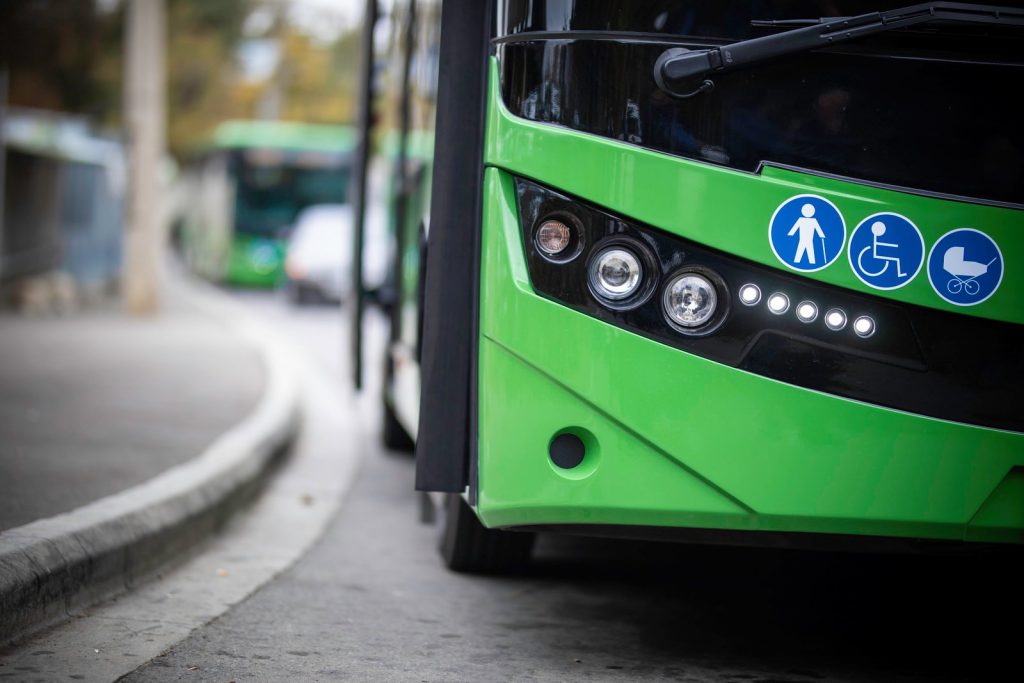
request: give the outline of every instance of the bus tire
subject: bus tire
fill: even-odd
[[[455,572],[482,574],[508,573],[524,568],[529,561],[536,534],[530,533],[488,529],[482,524],[466,501],[459,494],[447,494],[445,506],[445,520],[440,549],[442,557],[447,567]]]

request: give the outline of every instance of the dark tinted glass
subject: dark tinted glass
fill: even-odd
[[[1024,203],[1024,135],[1015,100],[1024,82],[1018,47],[1024,35],[1020,30],[946,27],[894,32],[823,51],[804,53],[714,75],[715,90],[688,100],[674,99],[658,89],[652,77],[655,59],[670,45],[698,46],[710,36],[725,34],[732,40],[768,31],[749,26],[752,17],[784,19],[825,15],[820,3],[644,3],[643,10],[608,7],[602,24],[599,3],[580,3],[585,12],[568,1],[535,3],[510,4],[505,27],[634,30],[658,26],[658,9],[681,16],[690,8],[689,36],[664,42],[618,37],[584,36],[509,42],[499,45],[503,95],[509,110],[525,118],[557,124],[674,154],[754,173],[765,162],[922,191],[1011,203]],[[836,3],[852,13],[868,10],[867,3]],[[538,22],[536,15],[542,8],[554,22]]]
[[[237,176],[235,210],[236,228],[242,232],[266,235],[276,234],[293,223],[299,212],[308,206],[319,204],[338,204],[347,202],[347,187],[350,170],[347,164],[340,166],[336,164],[325,168],[307,167],[293,163],[259,164],[248,163],[240,156],[235,157]]]
[[[761,20],[853,16],[918,4],[918,0],[891,0],[887,2],[875,0],[748,0],[744,1],[710,0],[498,0],[498,35],[503,36],[533,31],[611,31],[668,34],[736,40],[763,35],[762,31],[750,25],[752,20]],[[991,4],[1018,7],[1024,4],[1019,0],[1002,0]]]

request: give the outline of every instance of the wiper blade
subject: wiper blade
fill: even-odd
[[[824,47],[888,31],[936,21],[970,24],[1024,26],[1024,9],[950,2],[932,2],[902,8],[850,17],[814,19],[780,20],[771,23],[760,21],[756,25],[785,26],[800,26],[777,34],[741,41],[725,46],[696,50],[673,48],[665,51],[655,63],[655,80],[662,89],[676,96],[685,97],[711,88],[707,80],[697,90],[687,94],[680,94],[677,89],[687,81],[725,70],[753,64],[778,57]]]
[[[750,25],[756,27],[796,27],[821,24],[827,21],[832,21],[842,19],[846,19],[849,17],[828,17],[830,18],[806,19],[761,20],[751,20]]]

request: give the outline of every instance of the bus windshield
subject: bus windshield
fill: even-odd
[[[341,155],[316,153],[287,154],[274,150],[250,150],[236,157],[237,175],[235,217],[236,230],[249,234],[274,235],[290,227],[301,210],[309,206],[321,204],[341,204],[347,201],[349,170],[348,158]]]
[[[714,89],[683,99],[657,85],[653,76],[658,58],[671,48],[687,48],[699,55],[744,40],[775,35],[788,27],[763,26],[765,19],[785,19],[784,14],[763,15],[734,3],[693,2],[664,7],[662,13],[619,12],[614,26],[599,26],[582,14],[568,14],[558,29],[571,29],[563,38],[540,40],[537,34],[548,22],[530,11],[527,2],[511,2],[523,9],[498,38],[503,98],[512,112],[525,118],[562,125],[669,153],[756,174],[765,165],[785,166],[923,193],[1018,205],[1024,204],[1024,129],[1019,124],[1014,97],[1024,69],[1018,48],[1022,29],[1014,26],[921,26],[906,30],[888,31],[819,50],[786,55],[713,73]],[[864,3],[846,1],[819,7],[820,15],[854,16],[865,11]],[[794,17],[815,16],[813,10]]]

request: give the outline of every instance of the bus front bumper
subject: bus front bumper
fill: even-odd
[[[1024,435],[914,415],[785,384],[689,354],[600,321],[534,294],[528,278],[511,176],[493,168],[486,170],[480,315],[477,513],[488,527],[635,528],[640,537],[650,528],[842,535],[1024,544]],[[571,469],[560,468],[548,457],[551,439],[567,431],[581,438],[587,449],[582,463]]]

